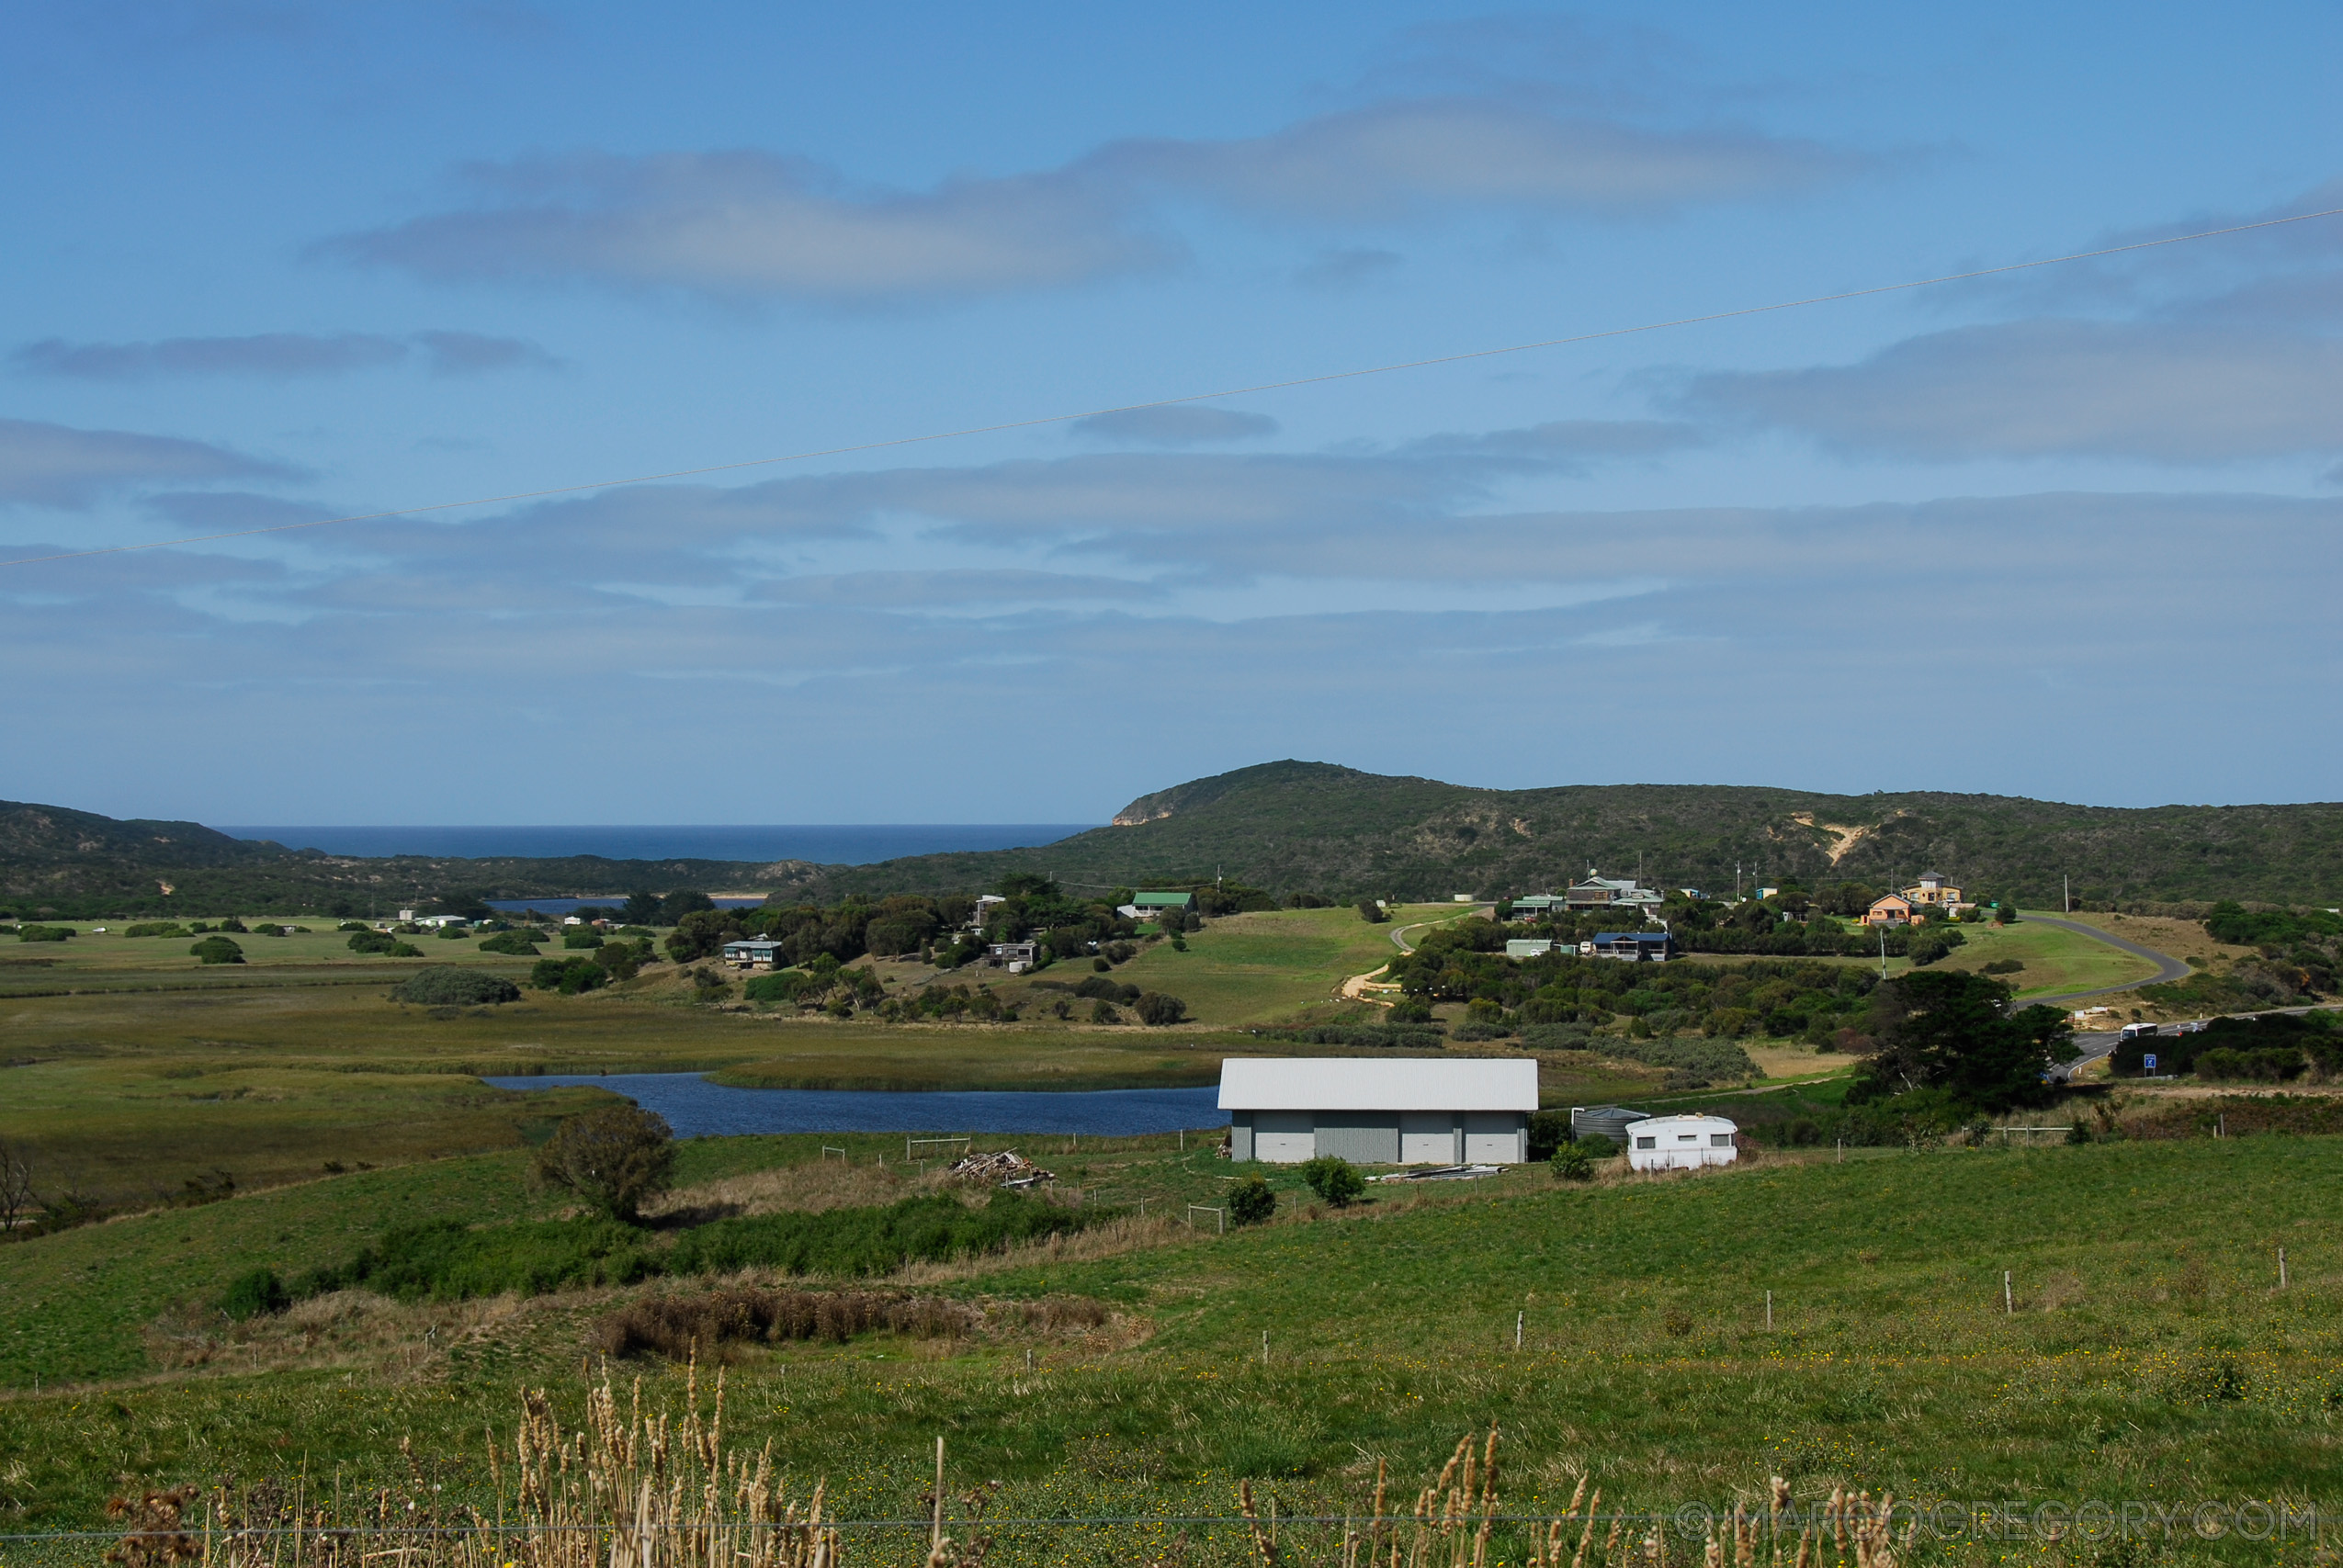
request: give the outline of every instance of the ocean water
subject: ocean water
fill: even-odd
[[[910,855],[1041,846],[1099,825],[1081,824],[494,826],[229,826],[217,829],[238,839],[268,839],[296,849],[315,849],[330,854],[372,857],[415,855],[464,858],[597,856],[616,860],[702,859],[762,862],[793,859],[830,864],[865,864]]]
[[[696,1074],[490,1077],[483,1081],[501,1089],[527,1090],[575,1085],[603,1087],[663,1116],[678,1136],[787,1133],[1024,1134],[1121,1136],[1228,1126],[1230,1115],[1217,1107],[1217,1088],[1087,1091],[870,1091],[750,1089],[715,1084]]]

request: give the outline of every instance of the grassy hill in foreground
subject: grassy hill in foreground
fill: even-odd
[[[2034,907],[2055,907],[2064,874],[2091,901],[2254,900],[2332,903],[2343,890],[2343,804],[2101,808],[2003,796],[1923,792],[1843,796],[1754,786],[1635,784],[1496,791],[1288,760],[1195,781],[1133,801],[1108,826],[1038,849],[914,857],[866,867],[823,867],[800,884],[810,894],[931,892],[987,886],[1011,872],[1044,872],[1070,884],[1109,886],[1211,878],[1216,873],[1272,890],[1438,898],[1458,891],[1491,896],[1559,887],[1597,865],[1607,874],[1642,874],[1653,885],[1730,889],[1737,863],[1763,880],[1909,882],[1930,869]]]
[[[1189,782],[1135,800],[1106,826],[1043,847],[911,857],[865,866],[689,860],[355,858],[230,838],[192,823],[126,822],[56,807],[0,802],[0,907],[67,918],[158,911],[369,913],[453,896],[540,897],[699,887],[763,888],[824,902],[847,895],[982,891],[1013,872],[1042,872],[1082,890],[1225,876],[1274,891],[1438,899],[1458,891],[1490,896],[1558,887],[1593,866],[1661,885],[1730,889],[1737,864],[1762,880],[1908,882],[1929,869],[2037,908],[2055,904],[2063,875],[2092,903],[2247,900],[2293,904],[2343,902],[2343,804],[2113,808],[1937,791],[1839,796],[1760,786],[1633,784],[1492,790],[1288,760]]]
[[[742,1348],[729,1372],[734,1438],[753,1451],[766,1440],[799,1491],[825,1474],[848,1517],[910,1516],[938,1432],[949,1433],[954,1473],[1001,1480],[1000,1517],[1228,1513],[1235,1476],[1257,1477],[1285,1514],[1357,1511],[1385,1455],[1398,1477],[1429,1472],[1466,1427],[1502,1422],[1511,1511],[1560,1507],[1583,1466],[1615,1506],[1665,1507],[1787,1476],[1802,1499],[1845,1483],[1911,1497],[2336,1499],[2343,1486],[2335,1421],[2338,1265],[2334,1140],[2269,1136],[1761,1162],[1698,1179],[1561,1186],[1533,1168],[1488,1183],[1313,1216],[1287,1170],[1278,1223],[1222,1236],[1160,1224],[1115,1246],[975,1261],[922,1274],[922,1292],[1019,1302],[1070,1294],[1115,1303],[1126,1325],[1105,1335]],[[3,1485],[13,1528],[91,1525],[108,1489],[195,1479],[337,1475],[353,1495],[405,1478],[404,1435],[458,1499],[485,1485],[481,1428],[508,1429],[520,1388],[544,1384],[573,1423],[588,1325],[621,1293],[573,1292],[528,1303],[386,1306],[339,1352],[333,1313],[253,1329],[209,1369],[165,1382],[28,1395],[26,1373],[134,1376],[177,1301],[206,1301],[242,1268],[338,1258],[395,1216],[465,1214],[493,1223],[540,1208],[510,1155],[331,1180],[0,1247],[0,1359],[19,1392],[0,1403],[0,1453],[23,1459]],[[869,1183],[878,1171],[821,1164],[818,1137],[695,1143],[685,1179],[704,1182],[771,1163]],[[1154,1139],[1082,1154],[1089,1183],[1145,1186],[1144,1171],[1208,1188],[1221,1172]],[[647,1372],[654,1404],[677,1397],[681,1380],[640,1361],[616,1378]],[[1134,1554],[1076,1541],[1052,1560],[1133,1562]],[[2276,1289],[2276,1247],[2289,1249],[2292,1286]]]

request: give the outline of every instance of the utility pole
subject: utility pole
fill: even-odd
[[[1885,925],[1879,927],[1881,976],[1884,981],[1887,975],[1887,957],[1885,947]]]
[[[2062,916],[2072,912],[2071,894],[2069,888],[2067,876],[2062,873]]]

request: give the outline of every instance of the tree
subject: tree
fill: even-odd
[[[651,926],[657,924],[662,910],[662,901],[658,895],[645,890],[640,890],[628,893],[622,908],[622,915],[626,923]]]
[[[32,1218],[37,1201],[33,1186],[33,1169],[23,1146],[0,1142],[0,1232],[11,1231]]]
[[[1274,1214],[1277,1198],[1262,1176],[1255,1175],[1235,1183],[1227,1199],[1228,1216],[1234,1224],[1244,1225],[1264,1223]]]
[[[634,1224],[644,1202],[670,1185],[675,1156],[671,1126],[662,1116],[629,1105],[590,1111],[563,1120],[552,1139],[538,1149],[533,1167],[541,1180],[576,1195],[612,1219]]]
[[[2011,993],[2007,984],[1981,974],[1929,970],[1914,972],[1882,984],[1873,992],[1868,1029],[1878,1048],[1859,1068],[1848,1097],[1850,1104],[1884,1100],[1922,1089],[1937,1089],[1963,1106],[1993,1111],[2042,1101],[2046,1096],[2043,1075],[2071,1046],[2072,1026],[2058,1010],[2036,1005],[2009,1015],[2006,1010]]]
[[[716,906],[708,895],[701,891],[685,889],[670,892],[661,902],[661,924],[678,925],[690,913],[714,909]]]
[[[204,964],[240,964],[245,962],[242,947],[229,937],[216,935],[204,938],[192,945],[189,952]]]
[[[1364,897],[1357,900],[1356,908],[1362,919],[1369,923],[1384,923],[1388,918],[1387,911],[1371,898]]]
[[[1321,1200],[1337,1208],[1345,1207],[1364,1193],[1365,1181],[1348,1161],[1338,1156],[1321,1156],[1304,1163],[1300,1169],[1304,1181]]]
[[[1181,1023],[1185,1016],[1184,1002],[1180,998],[1161,993],[1145,992],[1137,999],[1136,1010],[1142,1023],[1149,1026],[1163,1027]]]
[[[547,957],[540,959],[533,965],[528,983],[532,989],[555,991],[562,995],[574,995],[599,987],[609,978],[609,972],[591,958],[582,957],[563,958]]]

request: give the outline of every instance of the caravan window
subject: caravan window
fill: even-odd
[[[1678,1134],[1679,1142],[1696,1143],[1698,1135],[1696,1133],[1685,1133]]]
[[[1636,1140],[1636,1146],[1640,1149],[1656,1149],[1656,1136],[1638,1136]]]
[[[1711,1145],[1716,1147],[1731,1147],[1733,1141],[1733,1134],[1713,1134],[1711,1137]]]

